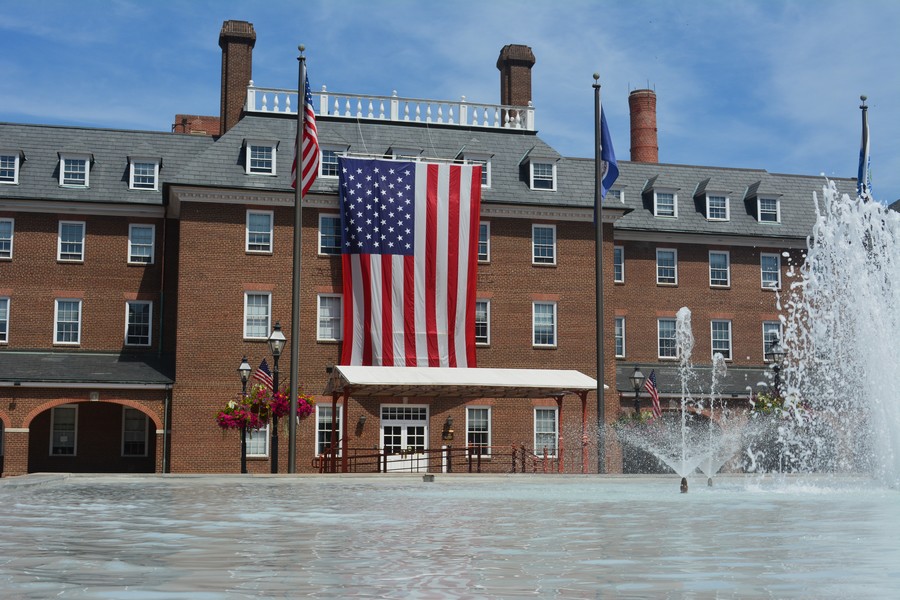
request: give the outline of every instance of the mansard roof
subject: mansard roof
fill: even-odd
[[[163,205],[162,185],[157,186],[158,190],[129,190],[130,158],[160,159],[160,181],[166,181],[178,167],[214,142],[209,136],[195,136],[172,133],[6,123],[0,123],[0,145],[5,150],[18,150],[25,156],[20,165],[19,183],[15,185],[0,185],[0,198],[31,200],[157,205]],[[78,154],[91,156],[88,188],[63,187],[59,185],[59,154]]]

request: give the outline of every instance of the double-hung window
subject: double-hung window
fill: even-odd
[[[246,162],[245,166],[247,174],[276,175],[276,168],[277,144],[269,141],[249,141],[246,142],[246,153],[245,151]]]
[[[128,264],[153,264],[155,255],[155,225],[151,224],[129,224],[128,247]]]
[[[78,187],[89,187],[89,182],[91,157],[86,155],[60,155],[59,182],[59,186]]]
[[[557,343],[556,334],[557,304],[554,302],[533,302],[533,345],[537,347],[555,347]]]
[[[615,246],[613,255],[614,271],[614,283],[623,283],[625,279],[624,272],[624,246]]]
[[[658,358],[665,359],[677,358],[676,335],[676,319],[662,318],[658,320]]]
[[[677,194],[673,192],[661,191],[654,191],[654,216],[659,217],[678,217]]]
[[[250,253],[271,253],[273,249],[273,225],[274,213],[271,211],[264,211],[248,210],[246,220],[246,251]]]
[[[319,166],[319,176],[326,178],[338,178],[340,173],[339,166],[339,157],[344,156],[347,150],[347,147],[340,148],[323,146],[321,149],[321,154]]]
[[[761,273],[761,286],[765,289],[773,289],[777,290],[781,288],[781,258],[779,254],[766,253],[762,253],[760,257]]]
[[[147,415],[136,409],[123,407],[122,446],[122,457],[143,457],[147,456],[148,440],[148,419]]]
[[[0,219],[0,260],[5,259],[12,259],[13,255],[14,219],[9,218]]]
[[[152,337],[152,302],[146,301],[128,301],[126,304],[126,325],[125,344],[129,346],[150,346]]]
[[[50,456],[75,456],[76,452],[78,411],[77,405],[68,405],[58,406],[51,409],[51,428],[50,451]]]
[[[533,254],[532,263],[536,265],[556,265],[556,230],[555,225],[540,225],[534,224],[532,227],[532,238]]]
[[[8,329],[9,331],[9,313],[10,299],[7,297],[0,297],[0,344],[6,344],[9,340]]]
[[[342,296],[337,294],[320,294],[318,297],[318,318],[317,341],[337,341],[342,339]]]
[[[728,251],[709,251],[709,279],[711,287],[728,287],[730,284],[730,255]]]
[[[468,162],[474,165],[479,165],[482,167],[481,172],[481,186],[485,188],[491,188],[491,162],[489,156],[481,155],[467,155],[463,158]]]
[[[258,429],[247,429],[247,456],[258,457],[266,457],[269,453],[268,447],[269,435],[269,425],[266,424]]]
[[[478,345],[489,345],[490,341],[490,300],[476,300],[475,309],[475,343]]]
[[[55,302],[55,316],[54,329],[55,333],[54,344],[76,345],[80,344],[80,333],[82,309],[82,301],[79,299],[57,299]]]
[[[763,356],[765,362],[769,362],[770,358],[765,358],[771,346],[776,342],[780,342],[782,335],[782,329],[780,321],[764,321],[762,324],[763,348]]]
[[[318,253],[321,255],[339,255],[342,253],[341,242],[341,219],[339,215],[333,214],[320,214],[319,219],[318,242]]]
[[[717,353],[721,354],[726,360],[731,360],[732,356],[732,324],[730,320],[711,320],[711,344],[713,357]]]
[[[253,339],[268,339],[270,332],[271,298],[271,294],[267,292],[245,292],[244,297],[245,302],[244,313],[244,338]]]
[[[657,284],[677,284],[677,249],[660,248],[656,250],[657,266]]]
[[[486,456],[490,456],[491,436],[491,411],[490,407],[482,407],[468,406],[466,414],[466,439],[468,447],[471,448],[474,455]]]
[[[543,456],[546,449],[547,456],[554,457],[557,455],[558,431],[557,422],[557,408],[550,408],[536,407],[534,413],[534,451],[536,455]]]
[[[730,214],[729,197],[722,195],[707,195],[707,219],[711,221],[728,221],[730,218]]]
[[[0,150],[0,184],[18,184],[20,152],[4,151]]]
[[[340,455],[341,449],[340,441],[342,434],[342,417],[343,405],[337,405],[337,414],[332,417],[332,405],[328,404],[316,404],[316,442],[315,453],[317,456],[322,454],[331,449],[333,437],[336,443],[335,451]],[[332,434],[332,427],[334,424],[334,437]]]
[[[758,200],[758,222],[775,223],[780,223],[780,201],[776,198],[768,198],[760,197]]]
[[[481,221],[479,225],[478,252],[477,257],[478,262],[485,263],[490,262],[490,222]]]
[[[133,158],[130,165],[129,188],[133,190],[158,190],[159,160]]]
[[[615,356],[618,358],[625,358],[625,317],[620,316],[615,318]]]
[[[556,163],[550,163],[530,162],[531,190],[541,190],[556,191]]]
[[[84,260],[85,230],[85,222],[65,221],[60,221],[58,232],[58,254],[57,259],[60,261],[69,261],[78,262]]]

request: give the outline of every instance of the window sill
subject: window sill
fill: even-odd
[[[557,263],[540,263],[532,262],[532,266],[536,267],[549,268],[555,268],[557,265]]]
[[[713,289],[731,289],[731,288],[730,284],[723,285],[721,284],[710,284],[710,288]]]
[[[532,345],[533,349],[538,350],[556,350],[558,347],[555,345]]]
[[[657,286],[662,287],[678,287],[678,285],[679,284],[675,283],[657,282]]]
[[[271,250],[245,250],[245,254],[250,255],[271,256],[275,253]]]
[[[84,259],[57,259],[57,263],[60,264],[84,264]]]
[[[316,341],[318,344],[333,345],[339,344],[342,340],[338,339],[317,339]]]

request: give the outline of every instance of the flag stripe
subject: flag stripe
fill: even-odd
[[[461,316],[457,314],[458,299],[459,255],[459,236],[448,236],[447,243],[447,322],[458,322]],[[449,196],[450,203],[448,209],[448,231],[461,231],[460,226],[460,174],[459,170],[453,170],[449,179]],[[449,366],[457,367],[457,358],[454,329],[447,327],[447,339]]]
[[[385,254],[380,261],[381,271],[380,277],[381,297],[381,305],[376,313],[382,315],[382,319],[374,319],[381,324],[380,339],[381,339],[382,359],[381,364],[388,366],[394,366],[393,330],[393,312],[392,298],[394,289],[393,276],[393,257]]]
[[[306,76],[304,94],[304,126],[301,138],[301,170],[302,194],[306,195],[317,177],[319,162],[319,147],[316,120],[308,78]],[[297,140],[295,137],[294,152],[291,174],[291,186],[296,189],[297,155]]]
[[[417,347],[415,315],[417,307],[422,305],[416,301],[415,283],[416,273],[416,264],[414,258],[406,255],[403,259],[403,305],[401,321],[403,325],[405,344],[405,364],[396,366],[416,366]]]
[[[425,232],[425,252],[424,256],[425,272],[424,290],[425,294],[425,324],[427,351],[427,366],[437,366],[436,361],[439,355],[437,335],[438,329],[436,311],[436,299],[439,293],[437,279],[438,245],[437,241],[438,201],[439,194],[438,189],[438,165],[430,163],[427,167],[426,217]]]

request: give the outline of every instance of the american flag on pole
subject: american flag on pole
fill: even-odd
[[[644,387],[651,397],[652,403],[652,410],[654,417],[658,418],[662,415],[660,406],[659,395],[656,380],[655,370],[652,370],[650,374],[645,381]]]
[[[482,166],[339,157],[343,282],[343,348],[341,365],[475,367],[475,297]]]
[[[319,161],[319,147],[315,114],[311,96],[308,76],[305,81],[304,108],[305,112],[301,146],[302,150],[301,160],[302,194],[306,195],[317,177]],[[297,155],[297,141],[295,140],[294,156],[291,174],[291,187],[296,189]]]
[[[271,391],[273,390],[274,384],[269,367],[265,358],[263,359],[257,369],[253,374],[252,378],[258,381],[266,388]]]

